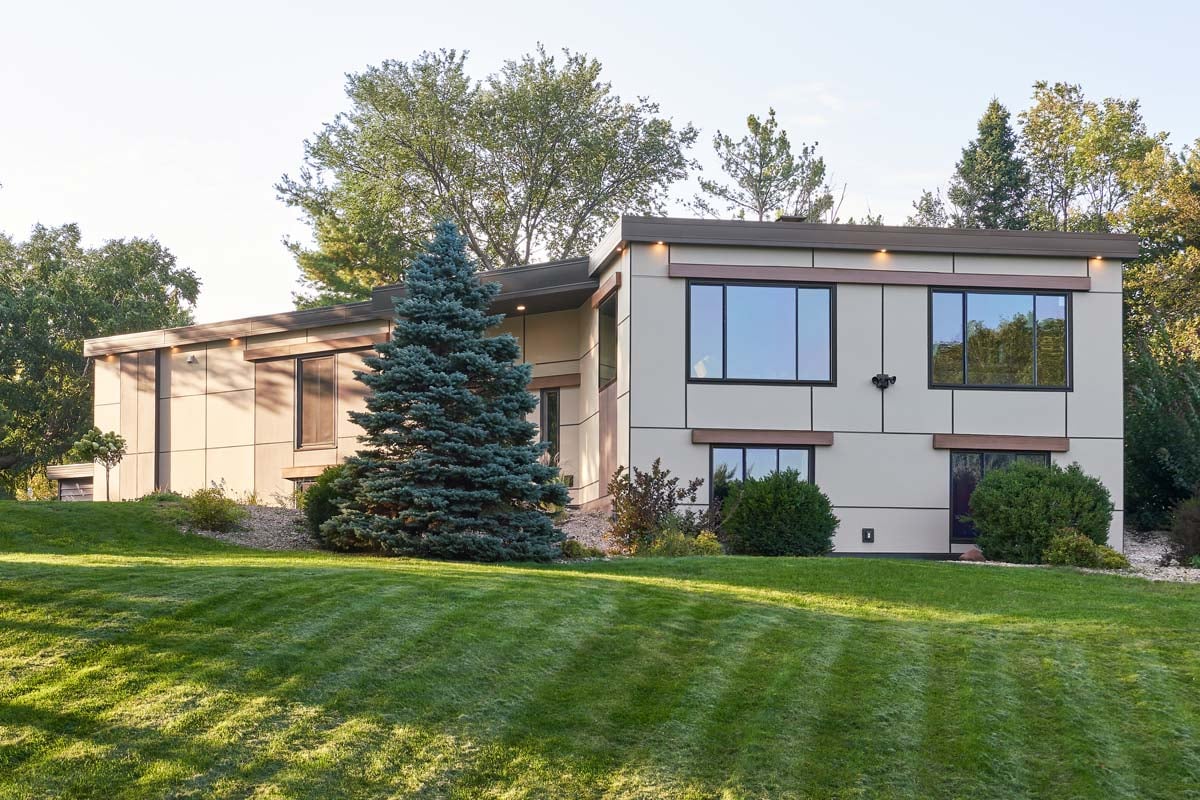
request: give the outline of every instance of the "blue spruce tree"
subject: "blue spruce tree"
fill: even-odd
[[[364,429],[363,449],[350,461],[343,485],[349,497],[338,514],[321,528],[331,541],[350,547],[365,547],[396,554],[483,561],[544,560],[558,556],[562,537],[540,505],[567,503],[566,487],[554,481],[558,469],[538,461],[546,446],[535,442],[536,426],[526,419],[538,401],[527,389],[532,367],[514,362],[520,354],[518,342],[511,334],[488,337],[484,332],[500,323],[504,315],[489,314],[489,306],[500,285],[480,281],[464,240],[452,222],[437,225],[434,240],[406,271],[404,296],[396,302],[392,340],[379,345],[358,377],[371,391],[365,412],[351,412],[350,418]]]

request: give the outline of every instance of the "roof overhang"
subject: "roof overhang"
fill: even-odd
[[[546,313],[556,311],[576,309],[586,303],[599,286],[599,280],[588,275],[588,258],[579,258],[518,267],[512,267],[481,272],[480,277],[484,282],[501,284],[501,290],[492,304],[492,312],[509,315]],[[374,289],[371,303],[377,312],[390,318],[395,300],[404,296],[404,284],[395,284]]]
[[[766,222],[635,216],[622,216],[589,256],[589,270],[592,275],[601,269],[629,243],[652,243],[873,251],[1052,257],[1133,259],[1139,254],[1138,237],[1131,234],[1075,233],[1047,231],[1022,231],[858,225],[839,225],[793,222]]]

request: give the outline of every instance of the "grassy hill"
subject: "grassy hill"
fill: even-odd
[[[1200,588],[1056,570],[1006,569],[884,560],[727,558],[625,561],[565,566],[489,566],[246,550],[175,532],[143,504],[0,504],[0,797],[500,797],[1187,797],[1200,787]]]

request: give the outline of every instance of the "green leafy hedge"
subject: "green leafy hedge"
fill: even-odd
[[[971,520],[978,531],[977,544],[988,559],[1021,563],[1042,563],[1045,552],[1054,536],[1064,529],[1073,529],[1098,544],[1106,544],[1114,506],[1107,488],[1097,479],[1084,473],[1077,463],[1065,469],[1055,464],[1041,465],[1017,461],[1010,467],[990,472],[983,477],[970,498]]]
[[[832,512],[828,497],[815,485],[802,479],[794,469],[730,484],[730,491],[724,507],[723,531],[729,552],[736,554],[775,556],[814,556],[832,551],[832,537],[840,521]]]

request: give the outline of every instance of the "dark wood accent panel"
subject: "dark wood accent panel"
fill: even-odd
[[[807,446],[831,446],[834,441],[834,433],[829,431],[750,430],[730,429],[692,429],[692,443],[697,444],[712,444],[765,445],[786,446],[790,445]]]
[[[273,346],[269,346],[246,349],[243,353],[243,360],[254,362],[304,355],[327,353],[370,348],[377,344],[388,340],[391,334],[385,333]]]
[[[616,380],[599,392],[599,467],[601,497],[608,495],[608,484],[617,468],[617,389]]]
[[[684,264],[672,263],[669,267],[669,277],[730,280],[759,280],[884,285],[903,285],[980,288],[1006,288],[1034,290],[1090,291],[1091,279],[1087,277],[1036,275],[1007,275],[889,270],[827,268],[819,267],[782,267]]]
[[[570,373],[566,374],[537,377],[531,379],[528,388],[530,392],[539,391],[543,389],[577,387],[581,385],[581,377],[580,373]]]
[[[622,286],[622,273],[618,271],[611,276],[592,294],[590,302],[591,308],[597,308],[614,292]]]
[[[1064,452],[1069,451],[1069,437],[999,435],[955,434],[936,433],[933,436],[933,448],[940,449],[1023,451]]]
[[[325,470],[336,463],[336,459],[327,464],[287,467],[281,468],[281,476],[286,479],[309,478],[314,478],[318,476]]]

